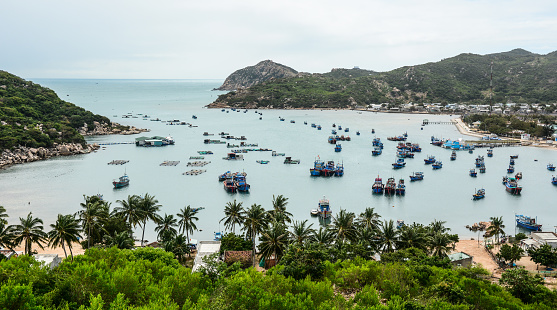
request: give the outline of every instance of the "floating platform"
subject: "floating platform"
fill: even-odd
[[[175,166],[179,164],[181,162],[179,161],[164,161],[164,162],[159,165],[162,166]]]
[[[210,161],[197,161],[193,162],[189,162],[188,161],[187,166],[199,167],[202,167],[210,163]]]
[[[203,173],[207,171],[205,170],[189,170],[191,171],[187,171],[181,174],[185,175],[198,175]]]
[[[106,164],[111,165],[121,165],[125,164],[129,162],[129,160],[114,160]]]
[[[192,160],[201,160],[205,158],[204,156],[190,156],[189,159]]]

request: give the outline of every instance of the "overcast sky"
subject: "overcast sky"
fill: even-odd
[[[235,70],[269,59],[304,72],[327,72],[334,68],[351,68],[355,66],[376,71],[387,71],[403,66],[433,62],[463,53],[489,54],[522,48],[535,53],[544,54],[557,50],[557,0],[504,1],[500,0],[287,0],[203,0],[199,1],[179,0],[0,0],[0,69],[25,78],[83,78],[224,79]]]

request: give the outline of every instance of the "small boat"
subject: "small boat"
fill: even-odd
[[[414,172],[416,173],[412,173],[414,174],[410,176],[410,181],[412,181],[423,180],[424,176],[423,172]]]
[[[291,120],[290,123],[295,123],[295,120]]]
[[[349,128],[348,127],[344,129],[344,132],[349,132]]]
[[[510,165],[509,166],[507,170],[507,173],[513,173],[514,171],[514,166]]]
[[[509,164],[514,166],[515,164],[515,160],[514,159],[510,159],[510,160]]]
[[[337,133],[337,131],[333,129],[332,131],[331,129],[331,134],[336,135]]]
[[[493,157],[493,150],[492,149],[488,149],[487,152],[487,156],[489,157]]]
[[[336,152],[341,152],[342,148],[341,144],[336,144],[334,150]]]
[[[285,153],[279,153],[275,151],[272,151],[272,156],[285,156]]]
[[[433,163],[432,167],[434,170],[439,169],[443,168],[442,167],[442,162],[440,161],[435,161],[437,162]]]
[[[483,165],[479,167],[479,172],[481,173],[485,173],[486,172],[486,168],[485,165]]]
[[[304,125],[307,125],[307,121],[304,121]]]
[[[547,166],[547,169],[550,171],[555,171],[555,166],[551,163],[550,162]]]
[[[314,123],[312,123],[311,126],[312,128],[316,128],[316,124]]]
[[[230,193],[236,192],[237,188],[233,178],[228,178],[223,181],[224,189],[228,192],[232,192]]]
[[[427,164],[431,164],[435,163],[436,159],[435,161],[435,156],[428,156],[425,160],[424,158],[424,163]]]
[[[241,192],[249,192],[250,188],[250,185],[247,183],[246,178],[244,175],[240,174],[236,174],[234,178],[234,182],[237,190]]]
[[[388,178],[384,188],[385,195],[390,195],[395,194],[396,186],[397,186],[396,183],[395,179],[391,177],[392,178]]]
[[[479,191],[478,189],[474,195],[473,193],[473,200],[477,200],[480,199],[485,198],[485,189],[479,189]]]
[[[222,233],[220,232],[215,232],[214,235],[214,241],[221,241],[222,237]]]
[[[404,179],[400,179],[398,184],[397,185],[395,189],[395,194],[398,195],[404,195],[405,193],[405,188]]]
[[[196,115],[192,115],[192,119],[197,119],[197,116]]]
[[[337,126],[336,125],[334,122],[332,125],[333,128]]]
[[[257,163],[262,164],[268,164],[269,162],[269,160],[256,160]]]
[[[457,156],[456,151],[453,150],[451,156],[450,155],[450,160],[456,160]]]
[[[300,160],[298,159],[291,159],[291,157],[286,157],[284,161],[284,164],[299,164],[300,162]]]
[[[373,135],[375,132],[375,130],[373,128],[371,132]]]
[[[128,186],[130,181],[128,176],[127,175],[127,174],[122,175],[124,176],[119,177],[119,179],[117,180],[113,180],[113,184],[114,188],[119,188],[123,187]]]
[[[279,116],[280,121],[285,121],[285,119],[284,118],[280,118]]]
[[[234,153],[229,153],[228,152],[227,157],[223,157],[224,160],[244,160],[243,155]]]
[[[315,216],[319,215],[319,210],[317,209],[312,209],[310,212],[311,216]]]
[[[342,163],[337,163],[337,164],[334,170],[334,176],[343,176],[344,172],[344,168]]]
[[[537,218],[532,218],[528,216],[520,215],[515,215],[517,225],[526,229],[534,231],[541,231],[542,224],[537,224]]]
[[[322,129],[321,125],[317,125],[317,129],[320,130]]]
[[[477,167],[479,167],[484,164],[484,157],[482,156],[478,156],[475,161],[476,168]]]
[[[477,173],[475,169],[470,169],[469,174],[471,177],[477,177]]]
[[[375,180],[374,184],[372,186],[372,193],[375,194],[382,194],[384,189],[384,184],[382,183],[382,179],[378,176]]]
[[[510,155],[510,158],[513,159],[517,159],[518,157],[518,155]]]
[[[515,174],[515,178],[518,180],[522,179],[522,172],[517,172],[519,173]]]
[[[329,144],[336,144],[337,139],[336,138],[335,136],[329,136],[328,141]]]
[[[518,195],[521,193],[522,187],[517,184],[517,180],[514,178],[511,177],[507,178],[505,183],[506,189],[508,192],[514,195]]]
[[[321,218],[328,218],[331,216],[332,212],[330,208],[329,201],[325,196],[323,198],[319,200],[318,207],[318,211]]]
[[[397,220],[396,224],[396,228],[399,229],[400,229],[405,226],[405,224],[404,220]]]
[[[342,126],[340,124],[338,127],[338,130],[342,130]]]
[[[380,147],[375,147],[373,151],[372,149],[372,154],[373,156],[377,156],[382,154],[382,151]]]
[[[357,130],[356,135],[358,135],[359,137],[360,133],[359,130],[358,132]]]
[[[553,185],[557,185],[557,177],[553,176],[551,182]]]
[[[392,164],[394,170],[395,169],[399,169],[405,167],[406,164],[403,158],[398,158],[396,162]]]

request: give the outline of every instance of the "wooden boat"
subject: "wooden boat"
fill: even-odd
[[[224,160],[244,160],[243,155],[234,153],[228,153],[226,157],[223,157]]]
[[[284,161],[284,164],[299,164],[300,162],[300,160],[298,159],[291,159],[291,157],[286,157]]]
[[[272,154],[270,155],[275,156],[285,156],[285,153],[277,153],[276,151],[272,151]]]
[[[241,192],[249,192],[250,188],[250,185],[247,183],[246,178],[244,175],[238,174],[233,179],[237,190]]]
[[[412,181],[423,180],[424,176],[423,172],[417,172],[413,173],[410,177],[410,181]]]
[[[474,195],[473,193],[473,200],[476,200],[481,199],[485,197],[485,189],[479,189],[479,191],[478,189]]]
[[[321,174],[321,172],[324,168],[325,167],[324,162],[319,159],[316,159],[314,162],[314,168],[311,168],[310,171],[310,175],[313,176],[320,176]]]
[[[435,161],[437,162],[433,163],[432,167],[434,170],[439,169],[443,168],[442,167],[442,162],[440,161]]]
[[[493,150],[492,149],[488,149],[487,152],[487,156],[489,157],[493,157]]]
[[[237,188],[236,187],[236,183],[235,183],[233,178],[228,179],[228,178],[223,181],[224,189],[228,192],[232,192],[230,193],[236,192]]]
[[[317,209],[312,209],[310,212],[311,216],[315,216],[319,215],[319,210]]]
[[[373,128],[371,132],[373,135],[375,132],[375,130]]]
[[[317,125],[317,129],[320,130],[322,129],[321,125]]]
[[[507,170],[507,173],[513,173],[514,171],[514,166],[510,165],[509,166]]]
[[[436,159],[435,161],[435,156],[428,156],[425,160],[424,158],[424,163],[427,164],[431,164],[435,163]]]
[[[541,231],[542,224],[537,224],[537,218],[532,218],[528,216],[522,215],[515,215],[517,225],[526,229],[534,231]]]
[[[475,169],[470,169],[469,174],[471,177],[476,177],[477,175],[477,173]]]
[[[334,170],[334,176],[343,176],[344,172],[344,168],[342,163],[337,163],[337,164]]]
[[[515,174],[515,178],[518,180],[522,179],[522,172],[517,172],[519,173]]]
[[[479,171],[480,173],[484,173],[486,172],[486,168],[484,164],[481,164],[483,165],[479,167]]]
[[[330,208],[329,200],[324,196],[323,198],[319,200],[318,207],[318,211],[321,218],[329,218],[332,214],[332,212]]]
[[[396,162],[392,164],[394,170],[395,169],[399,169],[405,167],[406,163],[405,163],[403,158],[398,158]]]
[[[268,164],[269,162],[269,160],[256,160],[257,163],[262,164]]]
[[[506,179],[505,185],[507,192],[508,192],[514,195],[518,195],[521,193],[522,187],[517,184],[517,180],[514,178],[511,177]]]
[[[119,188],[123,187],[128,186],[130,181],[128,176],[127,175],[127,174],[122,175],[124,176],[119,177],[119,179],[117,180],[113,180],[113,184],[114,188]]]
[[[358,135],[359,137],[360,133],[359,130],[358,132],[357,130],[356,135]]]
[[[510,160],[509,164],[514,166],[515,164],[515,160],[514,159],[510,159]]]
[[[382,183],[382,179],[378,176],[375,180],[372,186],[372,193],[375,194],[382,194],[384,189],[384,184]]]
[[[392,178],[388,178],[384,188],[385,195],[391,195],[395,194],[396,187],[396,183],[395,179],[391,177]]]
[[[477,167],[479,167],[483,165],[484,163],[484,157],[482,156],[478,156],[475,161],[476,168]]]
[[[517,159],[518,157],[518,155],[510,155],[510,158],[513,159]]]
[[[372,149],[372,154],[373,156],[377,156],[382,154],[382,151],[380,147],[375,147],[373,151]]]
[[[457,156],[456,152],[457,151],[453,150],[450,157],[450,160],[456,160]]]
[[[395,194],[398,195],[404,195],[405,193],[405,188],[404,179],[400,179],[398,184],[397,185],[395,189]]]
[[[553,185],[557,185],[557,177],[553,176],[551,182]]]
[[[341,152],[342,148],[341,144],[336,144],[334,150],[336,152]]]
[[[555,171],[555,166],[551,163],[550,162],[547,166],[547,169],[550,171]]]

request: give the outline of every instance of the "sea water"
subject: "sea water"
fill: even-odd
[[[464,237],[476,237],[464,227],[497,216],[502,216],[508,234],[515,234],[514,214],[525,214],[537,218],[544,231],[554,231],[557,220],[554,204],[557,197],[557,187],[549,183],[553,173],[546,169],[547,162],[557,163],[556,151],[532,147],[495,147],[492,159],[486,156],[486,149],[476,149],[473,154],[463,151],[458,152],[456,161],[449,161],[451,151],[430,144],[430,137],[470,140],[475,138],[461,135],[453,125],[421,125],[424,119],[446,122],[458,116],[367,112],[339,110],[257,110],[261,113],[203,108],[223,93],[211,90],[221,85],[222,80],[88,80],[38,79],[33,81],[52,89],[63,99],[122,124],[151,129],[149,133],[129,136],[119,135],[87,137],[89,143],[133,142],[137,136],[172,136],[176,142],[174,146],[143,148],[130,144],[108,145],[91,154],[62,157],[10,167],[0,172],[0,205],[6,207],[11,225],[29,213],[44,220],[46,231],[59,213],[66,214],[78,212],[84,195],[100,194],[115,207],[130,195],[154,195],[161,205],[161,214],[175,214],[185,206],[206,208],[198,213],[197,231],[192,236],[199,240],[212,240],[214,232],[225,230],[221,221],[226,203],[235,200],[247,207],[257,203],[269,211],[273,195],[283,195],[288,198],[287,210],[292,213],[296,221],[308,220],[316,228],[319,224],[318,219],[309,215],[323,196],[329,199],[333,215],[344,209],[358,214],[368,207],[373,207],[384,219],[427,224],[436,219],[446,221],[446,226]],[[248,138],[245,142],[273,150],[302,161],[297,165],[286,165],[282,156],[272,156],[270,152],[248,152],[241,161],[222,160],[229,151],[225,144],[204,144],[203,139],[220,139],[219,132]],[[423,150],[412,159],[406,159],[406,168],[392,170],[392,163],[396,161],[396,142],[387,141],[387,137],[401,135],[408,132],[408,142],[419,143]],[[227,171],[244,171],[251,186],[250,193],[226,193],[217,176]],[[407,193],[403,196],[372,195],[371,186],[378,175],[385,181],[390,177],[405,180]],[[519,183],[523,188],[522,195],[516,196],[507,193],[501,182],[509,163],[509,155],[518,154],[515,173],[521,171],[524,177]],[[316,158],[344,163],[345,173],[342,177],[311,177],[309,171]],[[334,146],[327,142],[334,124],[344,127],[338,134],[350,135],[352,141],[341,141],[343,151],[334,153]],[[209,164],[204,167],[186,167],[190,156],[200,156],[196,151],[211,150],[214,155],[204,155]],[[467,175],[479,154],[485,157],[486,172],[474,178]],[[113,189],[112,181],[125,173],[130,177],[130,186],[119,189]],[[434,170],[422,160],[431,154],[443,162],[443,169]],[[372,156],[372,140],[379,137],[384,144],[383,155]],[[169,125],[165,122],[148,120],[156,118],[166,121],[178,119],[196,126]],[[485,188],[487,198],[473,202],[472,196],[478,188]],[[410,182],[409,175],[422,170],[425,176],[423,181]],[[146,239],[155,240],[154,223],[148,223],[146,230]],[[208,170],[203,174],[191,176],[181,174],[192,169]],[[159,166],[163,161],[181,161],[177,166]],[[130,161],[124,165],[107,165],[115,159]],[[312,123],[322,125],[322,131],[311,127]],[[258,164],[256,160],[269,160],[269,164]],[[139,118],[121,118],[130,113]],[[241,144],[236,140],[225,140],[233,144]],[[150,115],[147,120],[137,114]],[[204,131],[216,135],[203,136]]]

